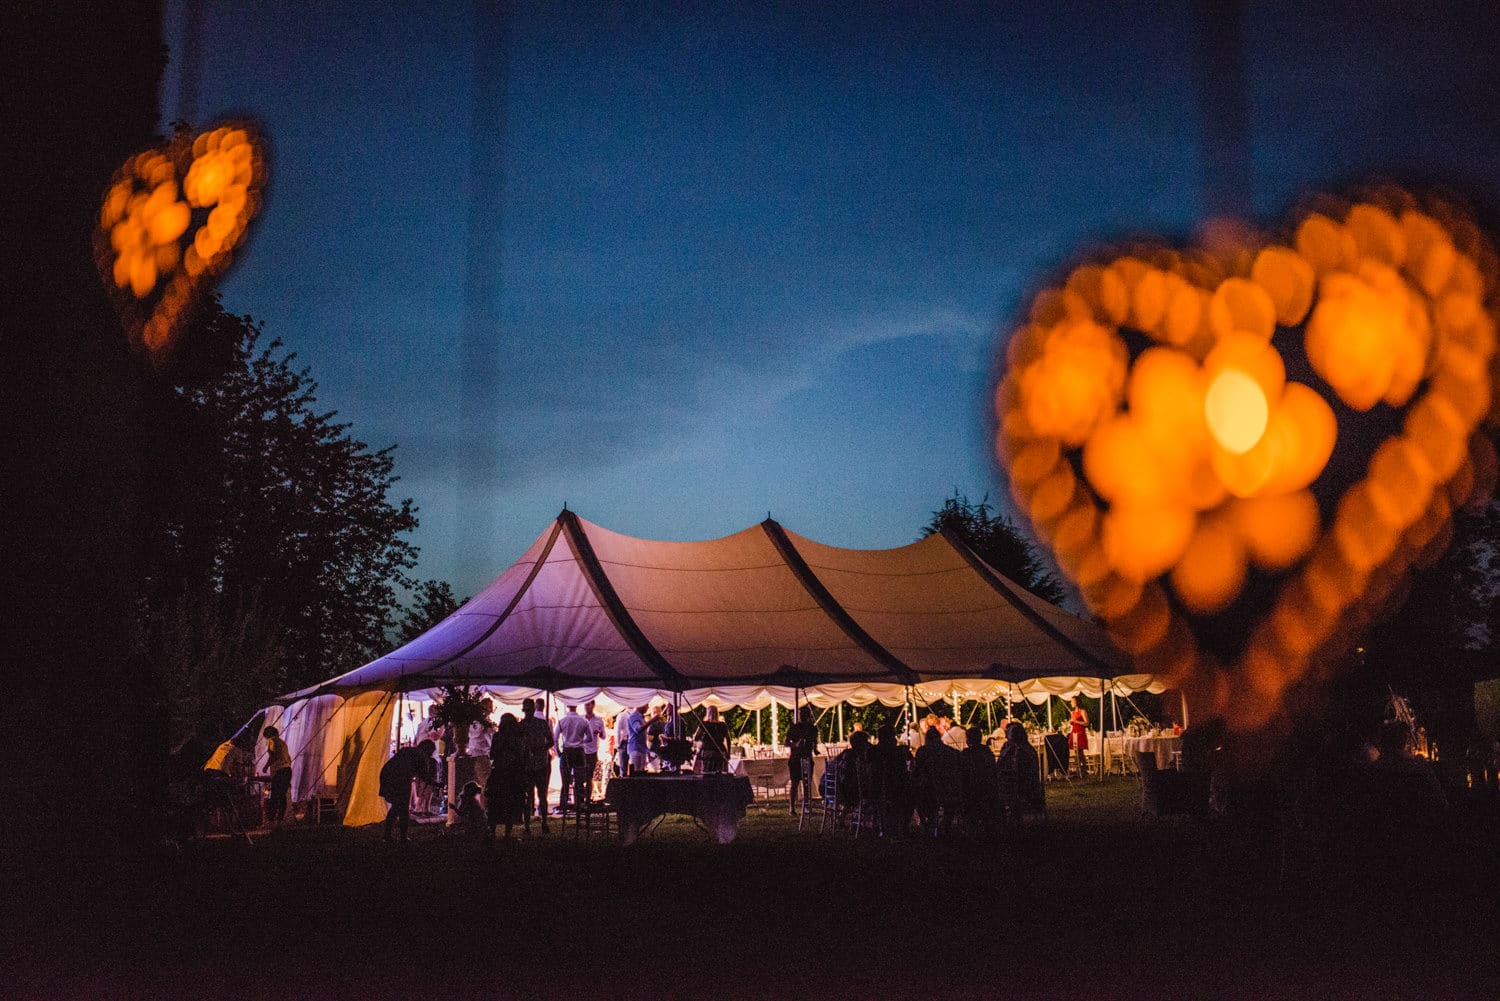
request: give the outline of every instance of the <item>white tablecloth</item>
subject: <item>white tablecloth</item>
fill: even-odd
[[[1181,750],[1181,736],[1167,735],[1128,737],[1122,738],[1124,752],[1128,755],[1133,755],[1137,751],[1154,755],[1159,769],[1165,769],[1173,767],[1173,753]]]
[[[790,779],[789,757],[767,758],[731,758],[728,767],[729,774],[748,778],[757,795],[773,796],[786,794]],[[813,758],[813,779],[815,796],[825,769],[827,758],[820,755]]]

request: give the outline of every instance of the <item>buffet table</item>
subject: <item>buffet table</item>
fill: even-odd
[[[656,819],[667,814],[683,814],[691,816],[720,844],[728,844],[736,838],[738,824],[753,799],[749,778],[727,774],[709,775],[673,775],[647,774],[610,779],[606,796],[618,814],[621,844],[630,845],[649,829]]]

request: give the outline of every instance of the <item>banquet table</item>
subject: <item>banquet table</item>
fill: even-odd
[[[768,796],[786,793],[790,780],[790,757],[777,757],[730,758],[728,768],[730,774],[747,778],[754,790],[765,790]],[[813,789],[817,790],[826,766],[827,757],[820,755],[813,758]]]
[[[1137,751],[1155,756],[1158,769],[1167,769],[1173,767],[1173,754],[1181,750],[1182,738],[1176,735],[1165,734],[1123,738],[1124,754],[1132,755]]]
[[[738,824],[753,799],[749,778],[725,774],[703,775],[676,775],[647,774],[612,778],[607,789],[607,798],[618,814],[621,844],[632,845],[656,818],[669,814],[691,815],[719,844],[727,844],[736,839]]]

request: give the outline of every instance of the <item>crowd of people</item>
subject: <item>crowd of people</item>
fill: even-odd
[[[787,735],[789,810],[794,816],[820,801],[835,811],[857,811],[894,834],[916,828],[934,837],[959,829],[978,834],[994,833],[1005,820],[1046,809],[1036,752],[1022,724],[1013,720],[989,737],[978,727],[961,728],[947,718],[931,716],[899,735],[891,724],[879,727],[874,740],[857,725],[847,748],[830,761],[819,789],[814,789],[814,760],[820,747],[819,733],[807,710],[799,707]],[[691,771],[702,775],[726,771],[730,756],[728,727],[709,706],[689,740],[682,723],[673,706],[629,708],[610,721],[597,716],[594,702],[568,706],[554,727],[547,723],[542,699],[522,701],[520,718],[505,712],[484,744],[484,765],[452,801],[457,821],[469,833],[486,840],[512,837],[517,826],[529,835],[535,822],[543,834],[550,832],[549,817],[591,807],[609,777]],[[413,792],[440,785],[432,738],[398,750],[381,770],[380,794],[391,804],[385,822],[386,839],[406,838]],[[547,793],[555,758],[562,783],[555,808],[549,808]]]
[[[861,729],[852,734],[849,747],[830,762],[819,793],[831,806],[844,811],[858,811],[864,823],[876,824],[886,833],[901,834],[911,829],[913,817],[921,832],[934,836],[952,833],[956,827],[980,836],[993,835],[1005,821],[1045,811],[1045,796],[1035,751],[1022,724],[1011,719],[1004,727],[998,754],[980,727],[961,728],[931,715],[917,728],[898,738],[893,725],[880,726],[873,741]],[[794,757],[793,775],[802,778],[804,806],[810,792],[811,758],[805,754],[799,763]],[[798,811],[796,794],[789,799],[793,814]],[[921,733],[920,743],[911,751],[917,733]]]
[[[489,838],[502,830],[508,839],[518,825],[529,835],[535,821],[543,834],[551,832],[549,818],[591,807],[608,777],[678,771],[690,762],[693,771],[703,773],[724,772],[729,758],[728,727],[709,706],[691,740],[682,739],[682,723],[673,706],[627,709],[608,721],[597,715],[594,701],[569,705],[554,727],[546,721],[544,699],[526,699],[521,702],[521,716],[503,713],[491,734],[486,727],[474,727],[471,735],[455,739],[451,728],[436,726],[420,731],[417,743],[397,750],[381,769],[380,794],[390,804],[385,823],[385,837],[406,839],[410,815],[430,810],[433,797],[440,795],[445,781],[438,763],[447,747],[439,747],[440,736],[451,746],[462,738],[466,753],[473,757],[475,778],[466,782],[451,806],[464,830]],[[555,759],[561,786],[556,807],[549,808],[547,795]]]
[[[690,734],[673,704],[629,708],[603,718],[592,701],[567,705],[555,724],[548,722],[543,699],[527,699],[517,714],[503,713],[494,729],[476,726],[459,736],[436,720],[423,720],[411,745],[398,749],[380,771],[379,793],[389,805],[383,829],[387,839],[407,838],[412,818],[442,812],[476,835],[511,837],[515,827],[547,833],[558,814],[592,806],[612,777],[680,772],[711,773],[728,770],[731,745],[728,725],[708,706]],[[829,760],[818,781],[814,763],[824,748],[810,710],[798,706],[783,743],[787,754],[787,807],[797,817],[817,804],[897,834],[914,829],[938,837],[957,829],[985,835],[1013,818],[1045,811],[1045,795],[1035,749],[1023,724],[1007,719],[992,733],[956,724],[950,717],[929,715],[900,730],[882,725],[873,736],[856,723],[847,748]],[[1400,817],[1402,828],[1419,829],[1444,813],[1445,791],[1424,751],[1421,731],[1389,723],[1377,739],[1337,742],[1350,728],[1326,730],[1323,745],[1298,752],[1308,761],[1290,794],[1291,812],[1304,830],[1330,832],[1330,842],[1353,842],[1350,831],[1367,832],[1382,826],[1370,818]],[[254,729],[245,730],[204,753],[195,799],[214,826],[234,832],[287,821],[293,758],[276,726],[267,726],[257,734],[264,740],[263,767],[257,775]],[[1234,797],[1235,778],[1214,759],[1223,735],[1210,726],[1184,733],[1180,768],[1157,777],[1190,787],[1192,803],[1165,802],[1157,812],[1223,812]],[[1469,788],[1476,797],[1500,795],[1500,743],[1488,738],[1469,749],[1462,762]],[[1075,701],[1064,727],[1071,749],[1086,752],[1090,720]],[[453,789],[448,788],[446,758],[462,743],[468,759]],[[548,803],[554,761],[562,784],[555,805]],[[1319,812],[1330,803],[1344,804],[1333,816]]]

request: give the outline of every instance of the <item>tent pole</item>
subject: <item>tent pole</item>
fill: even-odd
[[[837,712],[837,718],[839,741],[840,743],[844,742],[845,736],[844,713],[844,703],[839,702]]]
[[[779,707],[777,698],[773,695],[771,698],[770,708],[771,712],[771,741],[773,750],[779,750]]]
[[[405,721],[405,716],[406,710],[405,705],[406,699],[403,684],[398,706],[397,725],[397,744],[398,748],[404,746],[402,739],[402,732]],[[415,743],[415,733],[413,733],[413,743]]]
[[[1185,690],[1179,688],[1180,707],[1183,729],[1187,729],[1189,724],[1188,715],[1188,705],[1185,694]]]
[[[756,744],[762,744],[762,722],[764,714],[764,706],[755,711],[756,731]]]
[[[986,709],[987,727],[988,732],[993,733],[994,728],[993,711],[993,697],[985,702]]]
[[[1107,768],[1107,746],[1104,738],[1105,730],[1106,694],[1104,686],[1106,682],[1101,677],[1100,682],[1101,689],[1100,702],[1100,738],[1100,757],[1099,780],[1102,784],[1104,778],[1104,774]]]
[[[1047,728],[1050,733],[1053,728],[1053,713],[1052,702],[1053,696],[1049,691],[1047,698]]]

